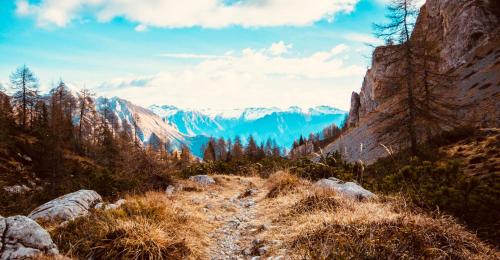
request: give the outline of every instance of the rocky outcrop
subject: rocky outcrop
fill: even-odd
[[[359,121],[359,115],[360,101],[360,97],[358,93],[354,92],[352,92],[351,99],[351,105],[348,117],[348,126],[351,127],[355,127]]]
[[[59,197],[40,206],[34,210],[28,215],[31,219],[38,220],[40,219],[54,221],[66,221],[71,220],[77,217],[87,215],[90,209],[94,207],[98,203],[102,201],[101,196],[97,192],[90,190],[82,190]]]
[[[215,180],[211,177],[207,175],[197,175],[195,176],[191,176],[189,179],[200,184],[205,185],[215,184]]]
[[[459,118],[464,125],[475,125],[485,127],[497,127],[500,120],[500,56],[500,26],[498,8],[493,6],[495,1],[477,0],[427,0],[426,4],[422,7],[414,31],[414,35],[424,31],[440,57],[440,62],[437,67],[440,73],[447,73],[453,75],[455,79],[451,85],[436,88],[436,93],[455,102],[454,117]],[[387,155],[388,150],[397,150],[407,145],[405,141],[389,134],[385,130],[383,114],[390,114],[401,100],[401,94],[395,86],[388,83],[386,79],[391,77],[402,66],[397,62],[388,63],[385,59],[389,53],[399,46],[383,46],[375,49],[371,67],[367,72],[359,96],[359,102],[353,93],[351,100],[351,106],[349,123],[350,129],[340,138],[326,147],[324,152],[340,151],[347,161],[362,160],[366,163],[372,163],[377,159]]]
[[[0,233],[1,237],[0,244],[0,259],[32,259],[42,254],[47,255],[56,255],[59,253],[57,247],[53,242],[48,232],[33,220],[24,216],[15,216],[6,218],[0,217]]]
[[[338,179],[332,177],[327,179],[322,179],[316,182],[314,185],[322,188],[331,189],[344,196],[351,198],[361,199],[365,199],[370,198],[375,196],[373,193],[365,189],[359,185],[355,183],[351,182],[344,182]]]

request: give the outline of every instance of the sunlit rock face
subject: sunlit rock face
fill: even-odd
[[[427,0],[426,4],[421,8],[414,33],[425,33],[439,55],[441,59],[437,67],[437,72],[444,73],[451,73],[455,76],[451,86],[435,90],[456,102],[455,118],[460,118],[462,124],[484,126],[498,126],[500,119],[500,104],[499,100],[500,84],[500,43],[499,8],[495,1],[455,0]],[[360,159],[368,163],[387,155],[387,150],[381,144],[393,149],[397,149],[406,145],[404,141],[384,133],[384,121],[381,114],[392,111],[403,96],[402,91],[383,80],[395,74],[402,67],[400,63],[395,62],[388,65],[385,59],[388,53],[399,46],[383,46],[375,49],[373,55],[372,66],[367,72],[358,98],[353,94],[349,116],[350,130],[339,139],[328,146],[325,151],[339,150],[346,159],[352,161]]]

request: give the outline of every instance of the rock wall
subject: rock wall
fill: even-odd
[[[456,117],[461,119],[463,124],[493,127],[498,127],[500,120],[500,14],[494,0],[427,0],[426,4],[421,8],[414,33],[425,32],[441,57],[439,68],[442,72],[449,72],[454,74],[457,80],[449,88],[436,90],[455,100],[460,109],[456,109]],[[337,150],[341,152],[347,160],[352,161],[360,159],[368,163],[372,163],[377,159],[387,155],[387,148],[396,150],[407,145],[400,140],[383,132],[381,116],[384,112],[391,111],[398,99],[397,90],[384,80],[398,69],[399,63],[388,65],[384,61],[387,52],[399,46],[383,46],[375,49],[371,67],[367,72],[357,100],[355,92],[352,96],[349,123],[350,129],[340,138],[325,148],[326,152]]]

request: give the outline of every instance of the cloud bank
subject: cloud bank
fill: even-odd
[[[128,20],[139,24],[138,31],[147,26],[157,27],[172,28],[200,26],[206,28],[220,28],[235,25],[250,27],[283,26],[283,25],[298,26],[308,25],[323,19],[331,20],[338,12],[351,12],[360,0],[235,0],[161,0],[64,0],[43,0],[31,2],[27,0],[16,0],[16,11],[19,16],[34,16],[39,26],[65,26],[74,20],[87,15],[95,16],[98,21],[106,22],[118,17],[122,17]]]
[[[356,79],[362,79],[365,69],[359,65],[347,65],[344,55],[350,50],[348,46],[341,44],[334,47],[329,50],[317,52],[305,57],[295,57],[291,51],[292,45],[281,41],[273,44],[268,48],[258,50],[247,48],[236,53],[223,55],[189,54],[164,54],[163,57],[183,59],[201,59],[199,63],[178,71],[161,72],[155,75],[118,78],[102,84],[95,92],[109,96],[115,95],[132,100],[142,105],[161,104],[170,104],[182,107],[199,107],[200,103],[205,107],[225,109],[254,106],[274,106],[287,107],[291,105],[297,105],[305,107],[321,104],[335,104],[344,109],[349,107],[349,96],[354,84],[361,84]]]

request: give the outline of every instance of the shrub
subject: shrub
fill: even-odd
[[[289,213],[291,216],[304,213],[310,213],[318,210],[327,211],[332,211],[336,210],[339,205],[339,201],[334,190],[328,189],[316,189],[313,193],[304,198],[303,198],[292,206]]]
[[[77,219],[51,231],[52,237],[63,253],[81,258],[106,259],[173,259],[198,258],[203,255],[204,239],[203,234],[204,230],[200,220],[193,216],[188,214],[180,209],[173,207],[171,202],[163,194],[150,192],[141,197],[129,197],[124,205],[117,209],[105,211],[97,210],[88,216]]]
[[[483,244],[472,234],[464,230],[459,226],[443,218],[437,219],[406,217],[401,217],[396,219],[373,223],[354,223],[347,225],[340,223],[329,223],[320,228],[308,232],[296,238],[292,243],[292,247],[303,259],[481,259],[494,258],[494,252]]]
[[[460,168],[456,161],[445,161],[435,162],[415,160],[397,170],[388,171],[372,180],[369,188],[385,193],[402,193],[419,206],[432,210],[437,208],[458,217],[466,222],[469,226],[478,231],[479,235],[497,244],[500,239],[500,221],[497,217],[500,213],[500,184],[499,180],[500,174],[494,173],[488,176],[479,177],[465,174]],[[380,167],[380,162],[378,162],[374,167]]]
[[[268,180],[267,179],[267,184],[269,191],[266,197],[270,198],[274,198],[279,196],[284,195],[292,191],[298,187],[302,182],[297,176],[291,174],[287,171],[278,171],[270,176]]]

